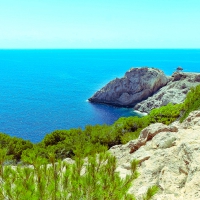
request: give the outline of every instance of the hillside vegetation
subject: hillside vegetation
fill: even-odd
[[[49,152],[56,154],[56,159],[62,159],[68,157],[72,158],[75,157],[85,157],[89,155],[94,155],[97,153],[103,152],[111,147],[115,145],[121,144],[137,138],[141,130],[148,126],[149,124],[159,122],[163,123],[167,125],[178,119],[182,122],[188,115],[191,111],[196,110],[200,108],[200,85],[198,85],[189,92],[186,97],[185,101],[181,104],[177,104],[175,105],[171,104],[158,108],[152,110],[147,116],[141,117],[136,117],[119,118],[114,124],[110,125],[87,125],[84,130],[79,128],[75,129],[63,130],[56,130],[51,133],[46,135],[40,143],[34,144],[29,141],[14,137],[11,137],[5,134],[0,133],[0,149],[7,148],[7,156],[11,156],[15,161],[20,161],[22,155],[29,155],[32,151],[35,154],[44,158],[48,158]]]
[[[168,125],[176,120],[182,121],[188,116],[191,111],[196,110],[200,108],[200,85],[191,90],[182,104],[171,105],[171,104],[152,110],[149,115],[140,118],[136,117],[120,118],[112,125],[104,125],[86,126],[84,130],[80,129],[58,130],[46,135],[42,141],[37,144],[33,144],[29,141],[18,138],[12,137],[2,133],[0,135],[0,199],[19,200],[27,199],[36,200],[73,200],[77,199],[88,200],[135,200],[134,195],[128,194],[128,190],[132,186],[132,182],[139,176],[137,169],[138,161],[132,161],[131,166],[131,175],[126,176],[123,180],[116,171],[116,158],[105,152],[114,145],[128,142],[129,140],[136,139],[139,135],[140,131],[152,123],[160,122]],[[143,200],[149,200],[155,195],[158,190],[158,186],[151,186],[142,197]],[[75,160],[74,164],[69,164],[61,160],[69,156]]]
[[[34,154],[27,156],[22,156],[23,163],[25,164],[16,166],[7,165],[3,166],[3,162],[5,162],[7,158],[6,151],[1,149],[0,150],[0,199],[17,200],[25,200],[29,199],[34,200],[75,200],[79,199],[84,200],[137,200],[133,195],[127,193],[133,182],[138,176],[137,168],[138,162],[134,160],[131,163],[131,174],[126,176],[124,179],[120,178],[119,173],[116,173],[116,158],[106,153],[101,153],[97,155],[89,156],[84,160],[76,157],[74,164],[70,164],[59,160],[56,163],[55,154],[49,154],[49,158],[45,159]],[[150,200],[158,190],[158,186],[151,186],[142,197],[143,200]]]

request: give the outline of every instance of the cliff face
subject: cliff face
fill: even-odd
[[[160,190],[153,199],[158,200],[167,200],[165,199],[173,200],[177,199],[182,200],[200,200],[200,133],[200,111],[194,111],[189,116],[182,124],[175,122],[169,126],[164,125],[159,123],[153,124],[141,131],[139,139],[130,142],[124,145],[119,145],[112,147],[109,151],[118,159],[118,166],[117,170],[123,178],[130,173],[130,161],[136,159],[140,161],[140,165],[138,170],[141,174],[138,179],[136,179],[132,187],[128,192],[136,194],[137,197],[141,197],[149,187],[155,184],[159,186]]]
[[[88,100],[92,102],[103,103],[120,106],[133,106],[137,103],[147,98],[153,94],[159,89],[168,83],[168,79],[161,70],[150,68],[145,67],[143,68],[133,68],[127,72],[126,73],[124,77],[120,79],[116,78],[116,79],[110,82],[104,87],[100,90],[95,93],[95,94]]]
[[[186,97],[186,95],[190,89],[191,87],[195,87],[196,85],[200,84],[200,74],[198,73],[189,73],[175,72],[171,77],[169,82],[152,96],[145,100],[140,102],[139,103],[135,105],[134,109],[139,111],[148,113],[154,108],[160,107],[166,105],[171,102],[172,104],[182,103]]]

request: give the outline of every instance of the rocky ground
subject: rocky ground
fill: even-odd
[[[175,72],[170,78],[168,83],[159,90],[152,96],[147,98],[146,100],[142,101],[135,105],[134,109],[139,111],[148,113],[154,108],[160,107],[168,104],[169,103],[177,104],[178,103],[182,103],[191,87],[195,87],[196,85],[200,84],[200,74],[198,73],[191,73]]]
[[[130,173],[130,162],[134,159],[140,160],[140,164],[138,170],[141,175],[135,181],[129,192],[135,194],[139,199],[144,194],[148,187],[157,184],[160,189],[159,193],[153,198],[156,200],[173,200],[177,199],[182,200],[200,200],[200,125],[200,111],[194,111],[189,116],[182,124],[175,122],[168,126],[159,123],[153,124],[141,131],[139,139],[128,143],[124,145],[119,145],[112,147],[109,151],[118,159],[118,166],[117,170],[123,178]]]

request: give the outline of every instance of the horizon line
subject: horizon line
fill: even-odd
[[[199,48],[0,48],[0,50],[200,50],[200,46]]]

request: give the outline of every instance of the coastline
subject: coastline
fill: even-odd
[[[140,114],[143,116],[150,112],[152,109],[167,105],[168,103],[177,104],[182,103],[186,97],[186,95],[192,87],[200,84],[200,73],[187,72],[183,72],[179,70],[175,71],[171,76],[166,76],[163,71],[157,68],[143,67],[138,67],[129,69],[122,78],[117,78],[109,82],[92,96],[88,100],[93,103],[101,103],[114,106],[123,107],[129,107],[133,108],[136,112],[136,114]]]
[[[135,113],[141,116],[142,117],[148,115],[148,113],[139,111],[140,110],[134,110],[134,114]]]
[[[141,66],[149,66],[156,67],[163,70],[166,75],[171,75],[175,70],[177,66],[181,66],[184,71],[196,72],[200,72],[200,62],[199,51],[193,50],[160,50],[155,50],[61,50],[26,50],[19,50],[1,51],[2,60],[1,61],[2,70],[1,77],[1,102],[0,107],[2,119],[1,120],[1,132],[7,133],[12,136],[21,137],[36,143],[40,141],[46,134],[58,129],[68,129],[76,127],[84,128],[88,124],[113,124],[120,116],[132,116],[133,112],[133,105],[126,113],[121,109],[109,106],[95,106],[87,102],[87,98],[100,88],[107,82],[117,77],[122,77],[125,71],[132,67]]]

